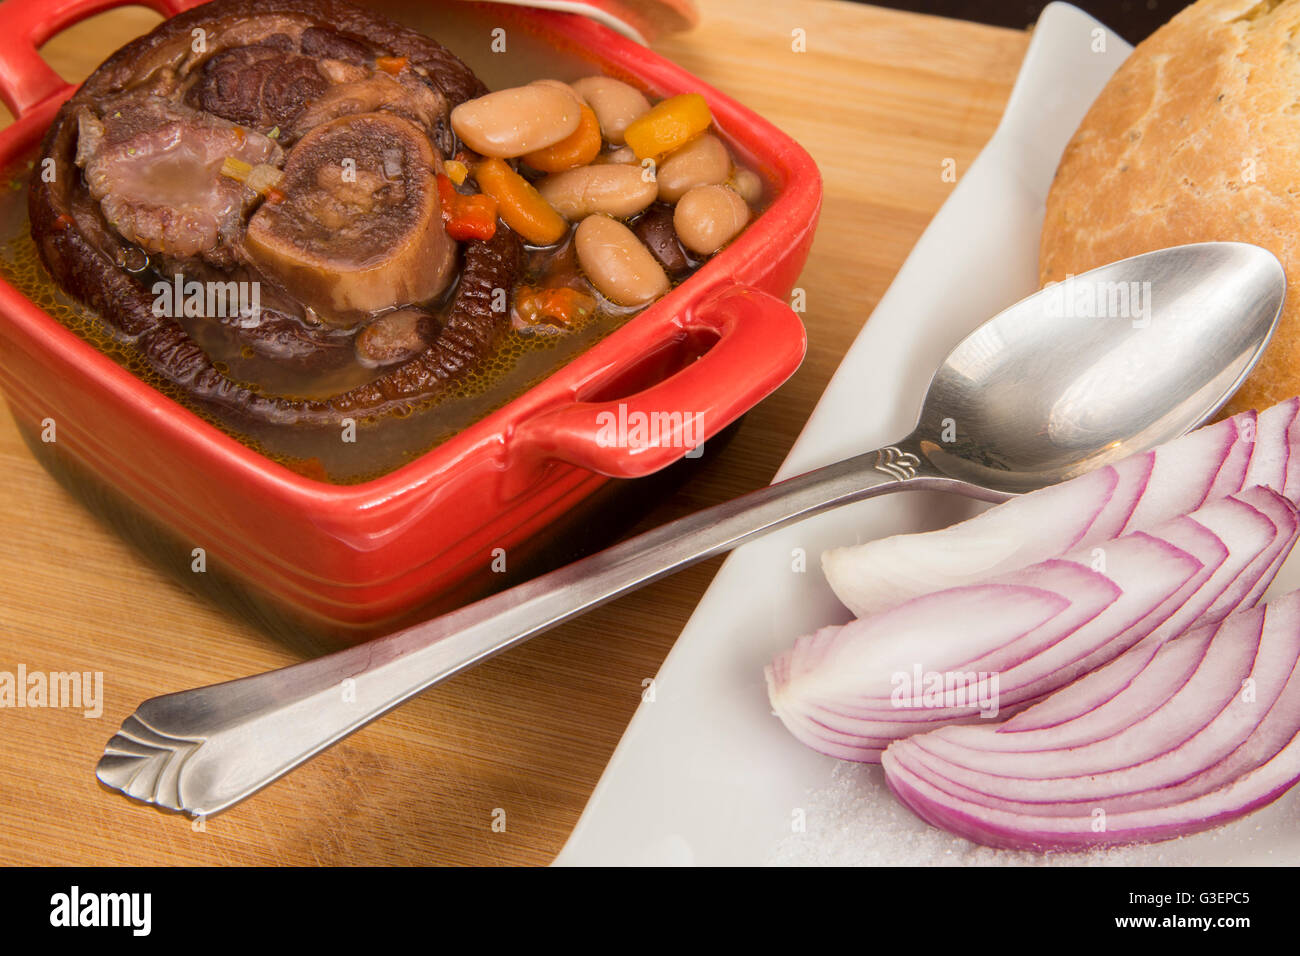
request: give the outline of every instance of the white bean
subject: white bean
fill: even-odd
[[[674,214],[674,226],[681,244],[698,254],[707,255],[716,252],[739,233],[749,220],[749,207],[735,191],[723,185],[705,185],[689,190],[677,203]]]
[[[625,306],[641,306],[653,301],[669,290],[670,283],[663,269],[651,253],[626,225],[606,216],[598,214],[585,218],[575,230],[575,246],[579,263],[587,277],[604,296],[617,304]]]
[[[425,342],[420,330],[421,323],[428,317],[418,310],[407,308],[387,313],[375,318],[359,332],[354,342],[357,354],[364,364],[375,366],[384,365],[408,358],[424,348]]]
[[[586,104],[575,90],[565,82],[551,78],[544,78],[532,81],[531,85],[543,86],[560,90],[574,97],[579,103]]]
[[[538,186],[539,192],[554,209],[570,221],[576,222],[594,213],[601,213],[617,218],[629,217],[647,208],[655,199],[658,189],[654,180],[646,180],[639,166],[612,164],[584,166],[547,176]]]
[[[635,153],[630,147],[624,146],[599,154],[592,162],[597,165],[610,164],[626,164],[641,165]]]
[[[697,186],[725,183],[732,168],[730,154],[722,141],[712,134],[704,133],[671,154],[659,164],[657,172],[660,199],[666,202],[675,202],[689,190]]]
[[[763,192],[763,182],[756,172],[744,167],[736,167],[732,172],[729,184],[746,202],[752,206],[756,205],[761,201]]]
[[[570,85],[574,91],[596,114],[603,137],[613,145],[623,145],[625,128],[633,121],[650,110],[650,103],[639,90],[618,80],[603,76],[592,76],[575,81]]]
[[[580,105],[573,95],[552,86],[534,84],[493,92],[458,105],[451,111],[451,123],[455,132],[469,147],[485,156],[501,158],[513,158],[549,146],[566,138],[577,129],[580,119]]]

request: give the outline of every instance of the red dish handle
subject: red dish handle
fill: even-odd
[[[0,99],[17,118],[47,99],[63,94],[74,86],[60,77],[39,54],[38,49],[51,37],[87,17],[119,6],[146,5],[167,18],[197,4],[202,0],[3,0],[0,4]]]
[[[668,378],[633,395],[609,401],[569,403],[523,423],[513,435],[517,446],[544,457],[562,460],[606,476],[622,478],[642,477],[666,467],[718,432],[774,390],[800,366],[807,342],[801,321],[788,304],[758,289],[732,286],[697,305],[680,326],[685,331],[717,334],[718,340],[706,353]]]

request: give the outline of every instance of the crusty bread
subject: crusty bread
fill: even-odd
[[[1230,403],[1230,411],[1264,407],[1300,393],[1300,0],[1198,0],[1141,44],[1113,77],[1086,116],[1065,151],[1048,198],[1040,249],[1040,277],[1043,282],[1060,280],[1114,260],[1171,245],[1208,240],[1245,240],[1267,248],[1280,258],[1288,275],[1289,296],[1279,329],[1256,370]]]

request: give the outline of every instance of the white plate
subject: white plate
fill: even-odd
[[[974,864],[1018,863],[1231,864],[1300,863],[1300,794],[1294,791],[1264,810],[1217,831],[1153,846],[1082,855],[1043,856],[988,850],[930,828],[896,803],[883,784],[880,769],[836,762],[799,745],[769,711],[762,667],[797,636],[848,618],[819,573],[819,554],[828,547],[905,531],[928,530],[971,515],[979,505],[936,494],[912,493],[868,501],[806,521],[739,549],[723,565],[656,677],[653,701],[642,701],[557,863],[570,865],[645,864],[735,865],[773,863]],[[841,365],[777,476],[790,476],[898,439],[910,431],[930,376],[949,350],[975,326],[1036,289],[1038,241],[1046,195],[1062,150],[1095,97],[1132,48],[1074,6],[1055,2],[1042,13],[999,128],[922,236]],[[807,555],[807,571],[794,571],[800,554]]]

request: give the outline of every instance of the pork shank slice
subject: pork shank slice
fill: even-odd
[[[312,129],[289,151],[279,187],[283,200],[263,203],[250,220],[244,240],[245,253],[260,270],[334,326],[351,327],[378,310],[432,301],[445,290],[453,276],[457,248],[443,228],[435,178],[442,166],[425,133],[409,121],[388,113],[364,113],[344,117]]]
[[[154,95],[129,94],[104,104],[97,117],[87,106],[79,109],[76,163],[82,166],[89,194],[99,203],[105,219],[123,238],[151,252],[178,258],[200,256],[221,264],[227,261],[243,227],[243,218],[257,196],[241,183],[221,174],[222,164],[229,156],[252,165],[278,163],[282,150],[273,140],[229,122]]]

